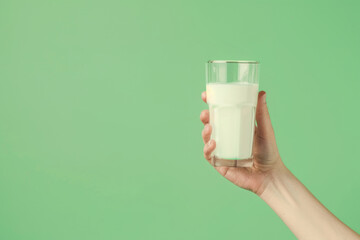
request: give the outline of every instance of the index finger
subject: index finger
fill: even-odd
[[[203,93],[202,91],[201,97],[204,102],[207,103],[206,98],[206,91],[204,91]]]

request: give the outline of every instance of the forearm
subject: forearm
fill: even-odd
[[[315,240],[348,239],[360,239],[359,235],[353,231],[337,218],[318,201],[296,177],[285,167],[284,167],[272,176],[264,191],[260,196],[279,216],[299,240]]]

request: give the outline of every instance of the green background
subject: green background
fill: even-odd
[[[268,103],[282,159],[295,175],[337,216],[356,231],[360,232],[359,185],[359,136],[360,48],[359,17],[360,5],[358,1],[197,1],[118,1],[114,0],[92,1],[10,1],[0,0],[0,239],[68,239],[296,239],[276,215],[260,198],[227,182],[203,158],[201,132],[200,111],[208,106],[200,100],[200,94],[205,88],[205,62],[210,59],[230,59],[257,60],[261,61],[260,88],[267,91]]]

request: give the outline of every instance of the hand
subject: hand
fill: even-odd
[[[256,121],[257,125],[255,128],[253,150],[253,166],[236,168],[232,167],[214,167],[218,172],[230,181],[238,186],[251,191],[260,196],[279,216],[295,235],[299,239],[352,239],[360,240],[360,235],[351,229],[343,223],[316,199],[306,187],[286,168],[281,159],[278,150],[266,103],[266,93],[262,91],[258,95],[258,102],[256,112]],[[205,126],[202,135],[205,144],[204,149],[204,156],[210,163],[211,153],[216,147],[215,141],[210,139],[212,129],[209,123],[209,110],[204,110],[199,117]],[[202,92],[202,98],[206,103],[206,93]]]
[[[260,196],[274,175],[286,168],[282,162],[278,150],[266,102],[266,93],[262,90],[258,95],[258,101],[256,111],[256,122],[253,149],[253,167],[242,167],[238,168],[230,167],[215,167],[216,170],[223,176],[233,183],[240,187],[251,191]],[[212,128],[209,122],[209,110],[203,110],[200,115],[200,119],[205,126],[202,132],[202,137],[205,143],[204,150],[204,157],[210,162],[211,158],[211,154],[216,147],[216,143],[214,140],[210,140]],[[206,92],[202,92],[202,98],[205,103],[206,101]]]

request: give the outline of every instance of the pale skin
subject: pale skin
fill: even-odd
[[[313,196],[310,192],[290,171],[284,164],[281,158],[277,147],[273,128],[271,123],[266,101],[266,93],[262,90],[258,95],[258,102],[256,112],[256,122],[253,149],[253,166],[236,168],[230,167],[214,167],[219,173],[231,182],[240,187],[255,193],[269,205],[285,223],[298,239],[303,240],[322,240],[355,239],[360,240],[360,235],[348,227],[335,216]],[[202,132],[202,137],[204,141],[204,156],[210,164],[211,154],[216,147],[216,142],[211,139],[211,134],[212,128],[209,122],[209,110],[203,110],[200,115],[200,120],[204,123],[204,128]],[[202,92],[202,100],[206,103],[206,92]]]

